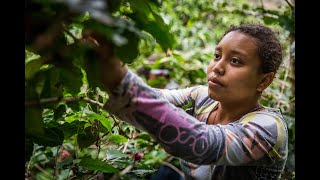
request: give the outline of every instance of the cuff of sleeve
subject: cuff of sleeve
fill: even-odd
[[[134,74],[129,70],[128,70],[126,74],[121,81],[109,94],[109,98],[105,104],[104,103],[103,109],[107,110],[108,112],[116,115],[115,113],[117,112],[127,104],[128,100],[125,101],[124,98],[129,98],[124,96],[127,92],[129,88],[130,84],[130,82]]]
[[[119,84],[112,91],[109,95],[109,98],[105,104],[103,108],[104,109],[113,114],[124,120],[128,113],[129,114],[135,111],[136,107],[136,103],[138,103],[138,99],[142,97],[145,99],[146,98],[158,98],[159,94],[153,91],[152,88],[145,84],[145,83],[140,77],[135,74],[130,70],[128,70],[126,74]]]
[[[120,96],[126,93],[126,89],[127,91],[131,80],[132,79],[134,74],[133,73],[131,70],[128,70],[126,74],[118,85],[112,90],[110,95],[113,96]]]
[[[109,95],[109,99],[107,101],[104,105],[103,109],[107,110],[108,112],[113,114],[121,118],[122,118],[127,115],[126,114],[131,112],[134,111],[135,107],[135,103],[136,96],[138,96],[139,89],[141,90],[142,87],[146,87],[146,86],[143,80],[132,72],[131,70],[128,70],[126,74],[121,81],[112,91]]]

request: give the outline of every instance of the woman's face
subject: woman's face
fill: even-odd
[[[255,99],[260,90],[258,86],[263,77],[263,73],[260,73],[259,68],[261,64],[257,51],[256,39],[241,32],[233,31],[225,35],[216,47],[214,54],[214,59],[209,64],[207,68],[208,90],[209,97],[222,102],[241,102]]]

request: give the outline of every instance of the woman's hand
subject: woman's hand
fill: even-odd
[[[119,59],[115,56],[112,56],[111,58],[105,59],[100,60],[102,76],[102,80],[101,78],[104,87],[108,92],[109,93],[118,85],[126,74],[128,70],[127,66]]]
[[[100,81],[102,84],[104,89],[109,93],[120,83],[122,79],[126,74],[128,70],[127,66],[118,58],[116,56],[113,52],[112,43],[108,42],[106,38],[99,34],[90,30],[84,30],[83,33],[83,37],[82,41],[87,44],[91,45],[94,49],[97,56],[96,56],[98,60],[97,69],[99,75],[98,78],[101,78]]]

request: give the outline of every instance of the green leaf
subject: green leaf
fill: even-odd
[[[43,72],[40,73],[39,76],[43,76],[45,79],[43,84],[40,85],[43,86],[38,88],[42,90],[41,91],[40,98],[43,99],[43,98],[62,97],[63,95],[63,88],[62,84],[60,80],[60,73],[58,69],[56,68],[52,68],[47,71]],[[57,103],[49,103],[47,104],[46,104],[42,107],[54,109]]]
[[[92,88],[98,87],[102,88],[104,87],[101,82],[102,73],[101,70],[100,63],[98,63],[98,58],[96,52],[93,50],[87,50],[85,56],[83,67],[83,69],[86,73],[86,79],[87,83],[91,89]]]
[[[82,166],[87,169],[95,171],[95,170],[107,173],[115,173],[119,172],[119,169],[117,169],[114,167],[98,159],[86,158],[85,158],[80,161],[79,165]]]
[[[42,115],[43,121],[45,125],[45,127],[48,127],[48,125],[50,126],[55,125],[53,124],[57,122],[55,120],[54,122],[53,116],[54,118],[54,111],[50,109],[44,109]]]
[[[82,81],[83,75],[81,69],[78,68],[74,66],[70,67],[60,68],[58,69],[59,77],[59,82],[61,83],[64,90],[64,94],[69,93],[73,95],[75,95],[79,93],[80,92],[80,88],[82,85]]]
[[[264,16],[263,19],[264,23],[267,24],[275,24],[279,23],[279,19],[274,17]]]
[[[66,32],[64,32],[64,35],[66,39],[67,43],[67,45],[73,44],[75,41],[74,36],[77,39],[81,39],[82,37],[82,32],[83,26],[80,24],[78,24],[74,23],[70,25],[68,30],[73,36],[73,37]]]
[[[77,67],[78,65],[77,64],[73,64],[73,57],[66,57],[65,59],[61,59],[54,61],[51,68],[41,72],[39,75],[44,77],[45,81],[42,86],[41,98],[62,97],[64,93],[65,94],[69,93],[72,95],[77,95],[80,91],[80,87],[81,87],[83,83],[82,82],[83,74],[81,70],[81,68]],[[73,55],[68,55],[71,56]],[[49,107],[52,108],[54,107]]]
[[[83,22],[89,19],[90,19],[89,11],[88,13],[87,11],[85,12],[79,16],[73,19],[75,22]]]
[[[69,156],[63,160],[62,161],[57,163],[57,168],[60,168],[58,169],[63,168],[63,166],[70,164],[74,161],[73,160],[72,156]]]
[[[107,41],[108,40],[111,40],[111,38],[113,34],[114,30],[113,27],[114,27],[116,23],[114,17],[113,17],[109,14],[105,14],[108,18],[109,19],[110,17],[110,24],[107,24],[107,25],[100,21],[95,19],[90,19],[84,22],[83,23],[84,27],[87,29],[93,30],[97,33],[105,37]]]
[[[25,49],[25,59],[26,63],[25,61],[26,64],[29,63],[29,62],[40,58],[41,56]]]
[[[159,78],[151,80],[148,80],[147,83],[149,86],[157,88],[161,88],[165,86],[168,82],[168,80],[164,77],[159,77]]]
[[[294,18],[293,20],[290,16],[286,15],[281,15],[280,17],[279,15],[279,20],[278,20],[281,26],[285,29],[292,33],[294,33],[295,29],[295,25]]]
[[[113,25],[108,26],[97,21],[93,20],[86,21],[85,26],[86,28],[94,31],[102,36],[107,43],[112,44],[109,51],[114,53],[124,62],[129,64],[139,55],[138,45],[140,38],[140,33],[138,29],[131,23],[125,20],[121,19],[114,19]],[[99,57],[94,49],[88,47],[84,49],[86,49],[83,68],[87,74],[87,79],[90,87],[94,88],[95,87],[103,87],[100,81],[102,76],[101,68],[99,63],[97,62]]]
[[[33,141],[39,145],[52,147],[57,146],[62,144],[64,139],[64,135],[62,131],[58,128],[54,127],[55,128],[45,128],[44,131],[45,131],[44,135],[36,135],[32,136]]]
[[[107,158],[107,160],[109,160],[117,158],[123,158],[130,157],[130,155],[124,153],[120,150],[114,149],[107,149],[107,154],[106,152]]]
[[[169,49],[173,49],[176,47],[177,43],[176,36],[175,38],[174,34],[169,31],[169,27],[163,23],[163,24],[160,22],[151,22],[142,26],[143,29],[151,34],[153,34],[152,35],[160,45],[164,52],[165,50],[165,52]]]
[[[140,177],[145,177],[146,175],[153,174],[156,170],[141,169],[136,169],[131,171],[133,172],[133,173]]]
[[[136,0],[132,1],[132,0],[129,2],[134,13],[127,15],[134,20],[139,28],[146,31],[152,35],[156,40],[164,51],[166,51],[169,49],[173,49],[177,46],[177,42],[176,38],[172,32],[170,32],[170,27],[166,24],[165,23],[161,16],[154,11],[150,6],[149,2],[146,0]]]
[[[115,54],[124,62],[129,64],[133,62],[133,61],[138,55],[139,54],[138,45],[140,38],[137,34],[134,33],[129,31],[125,31],[123,35],[127,40],[126,44],[119,46],[115,46],[114,49]]]
[[[124,136],[120,135],[112,135],[109,137],[109,141],[111,141],[118,144],[128,142],[128,141]]]
[[[54,173],[54,169],[48,168],[45,169],[39,172],[35,175],[35,179],[38,180],[51,180],[52,178],[52,174]]]
[[[152,139],[150,135],[151,134],[149,134],[145,132],[141,132],[138,137],[140,139],[146,140],[147,141],[151,141]]]
[[[25,64],[25,79],[28,80],[32,78],[40,69],[43,64],[42,59],[41,60],[40,55],[35,54],[26,50],[25,51],[26,55]]]
[[[73,115],[65,117],[64,120],[69,123],[73,123],[71,122],[78,120],[76,121],[80,120],[81,117],[79,113],[82,113],[80,112],[78,113],[77,113]]]
[[[79,148],[85,148],[93,144],[96,140],[96,135],[91,132],[91,127],[88,127],[84,129],[84,133],[79,133],[77,137],[77,141],[78,141]]]
[[[62,117],[65,112],[66,114],[66,108],[67,108],[65,104],[61,104],[55,109],[54,110],[54,115],[53,119],[57,120]]]
[[[58,180],[63,180],[70,179],[70,173],[73,171],[69,168],[65,168],[67,169],[61,169],[60,173],[57,179]]]
[[[95,119],[96,120],[99,120],[104,127],[107,128],[108,131],[111,132],[112,132],[111,128],[112,128],[114,122],[112,120],[108,119],[107,118],[96,113],[87,109],[84,109],[84,112],[87,116],[88,117],[92,120],[93,123]]]
[[[36,78],[33,78],[33,80],[35,83],[35,85],[33,85],[35,90],[37,94],[37,98],[39,98],[42,93],[43,90],[46,84],[45,85],[46,81],[46,77],[42,75],[45,73],[39,73]]]
[[[88,103],[80,101],[74,101],[76,102],[71,102],[67,104],[69,109],[70,107],[74,113],[75,112],[76,112],[81,110],[81,106],[84,106]]]
[[[192,105],[192,101],[189,101],[188,103],[182,106],[182,109],[185,110],[188,108],[190,108]]]
[[[79,133],[80,130],[84,129],[84,125],[87,123],[84,121],[74,121],[70,123],[66,122],[58,127],[63,131],[64,135],[64,139],[68,139],[74,135]]]

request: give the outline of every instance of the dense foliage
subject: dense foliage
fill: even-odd
[[[101,108],[108,99],[108,95],[99,83],[99,73],[92,48],[83,36],[88,29],[103,34],[110,45],[110,49],[134,70],[138,70],[142,68],[153,69],[163,66],[170,70],[170,79],[175,81],[181,87],[187,87],[196,84],[205,84],[205,73],[206,66],[213,56],[212,50],[225,29],[230,25],[254,20],[271,26],[278,31],[286,52],[285,61],[274,82],[267,90],[261,101],[262,104],[282,109],[289,129],[289,156],[283,179],[293,179],[295,168],[294,156],[295,152],[294,59],[294,5],[284,3],[276,9],[267,9],[261,4],[253,4],[243,0],[230,1],[214,0],[195,0],[172,1],[150,0],[44,0],[27,0],[25,6],[25,91],[25,170],[27,179],[130,179],[134,178],[145,179],[158,169],[161,164],[169,164],[179,170],[178,160],[168,154],[146,133],[123,122]],[[167,79],[156,82],[147,82],[151,85],[166,84]],[[154,63],[150,65],[147,60],[155,54]]]

